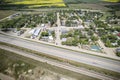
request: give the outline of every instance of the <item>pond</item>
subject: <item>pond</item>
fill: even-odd
[[[91,50],[98,51],[102,50],[101,49],[100,47],[96,45],[92,45],[91,48]]]

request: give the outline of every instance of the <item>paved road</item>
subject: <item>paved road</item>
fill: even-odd
[[[56,66],[64,69],[72,71],[78,73],[86,75],[92,77],[99,79],[106,80],[119,80],[115,78],[110,76],[105,75],[101,73],[102,74],[93,71],[84,69],[85,68],[81,68],[74,66],[73,66],[69,64],[63,63],[65,62],[61,62],[54,60],[53,60],[43,57],[30,53],[22,51],[21,51],[18,49],[13,48],[11,47],[0,45],[0,48],[5,50],[13,52],[19,55],[21,55],[25,57],[32,58],[30,59],[36,60],[42,62],[48,63],[48,64]]]
[[[57,13],[57,23],[58,27],[55,29],[56,39],[55,41],[57,45],[61,45],[61,40],[60,39],[61,31],[60,33],[61,27],[60,21],[59,17],[60,17],[59,13]]]
[[[87,64],[98,67],[110,70],[117,72],[119,72],[120,74],[120,61],[117,61],[113,60],[100,57],[87,54],[85,54],[81,53],[68,50],[55,47],[47,45],[42,44],[35,42],[30,41],[22,39],[9,36],[7,36],[0,34],[0,42],[4,42],[16,45],[22,47],[26,48],[40,52],[44,53],[45,54],[59,57],[64,58],[70,60],[76,61],[78,62]]]

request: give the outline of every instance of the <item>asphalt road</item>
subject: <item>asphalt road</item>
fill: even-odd
[[[87,64],[98,67],[110,70],[117,72],[119,72],[120,74],[120,61],[117,61],[109,59],[96,56],[82,53],[68,50],[64,49],[51,46],[42,44],[35,42],[22,39],[9,36],[7,36],[0,34],[0,42],[3,42],[12,44],[22,47],[26,48],[40,52],[41,52],[45,54],[51,55],[63,58],[70,60],[72,60],[78,62]]]

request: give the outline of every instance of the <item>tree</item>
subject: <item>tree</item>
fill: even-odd
[[[113,43],[116,42],[117,38],[115,35],[109,35],[107,36],[111,43],[112,41]]]
[[[106,47],[112,47],[110,40],[107,40],[105,44]]]
[[[91,37],[92,42],[93,41],[97,41],[98,39],[98,37],[92,36]]]
[[[55,36],[55,31],[52,31],[51,33],[54,38]]]
[[[89,30],[88,33],[88,35],[93,35],[94,34],[92,30]]]
[[[49,33],[47,32],[43,32],[42,31],[41,36],[49,36]]]
[[[120,57],[120,52],[116,52],[116,55]]]
[[[120,47],[120,40],[117,41],[117,42]]]

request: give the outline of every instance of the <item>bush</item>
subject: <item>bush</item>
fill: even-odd
[[[116,52],[116,55],[120,57],[120,52]]]
[[[47,32],[43,32],[42,31],[41,36],[49,36],[49,33]]]

